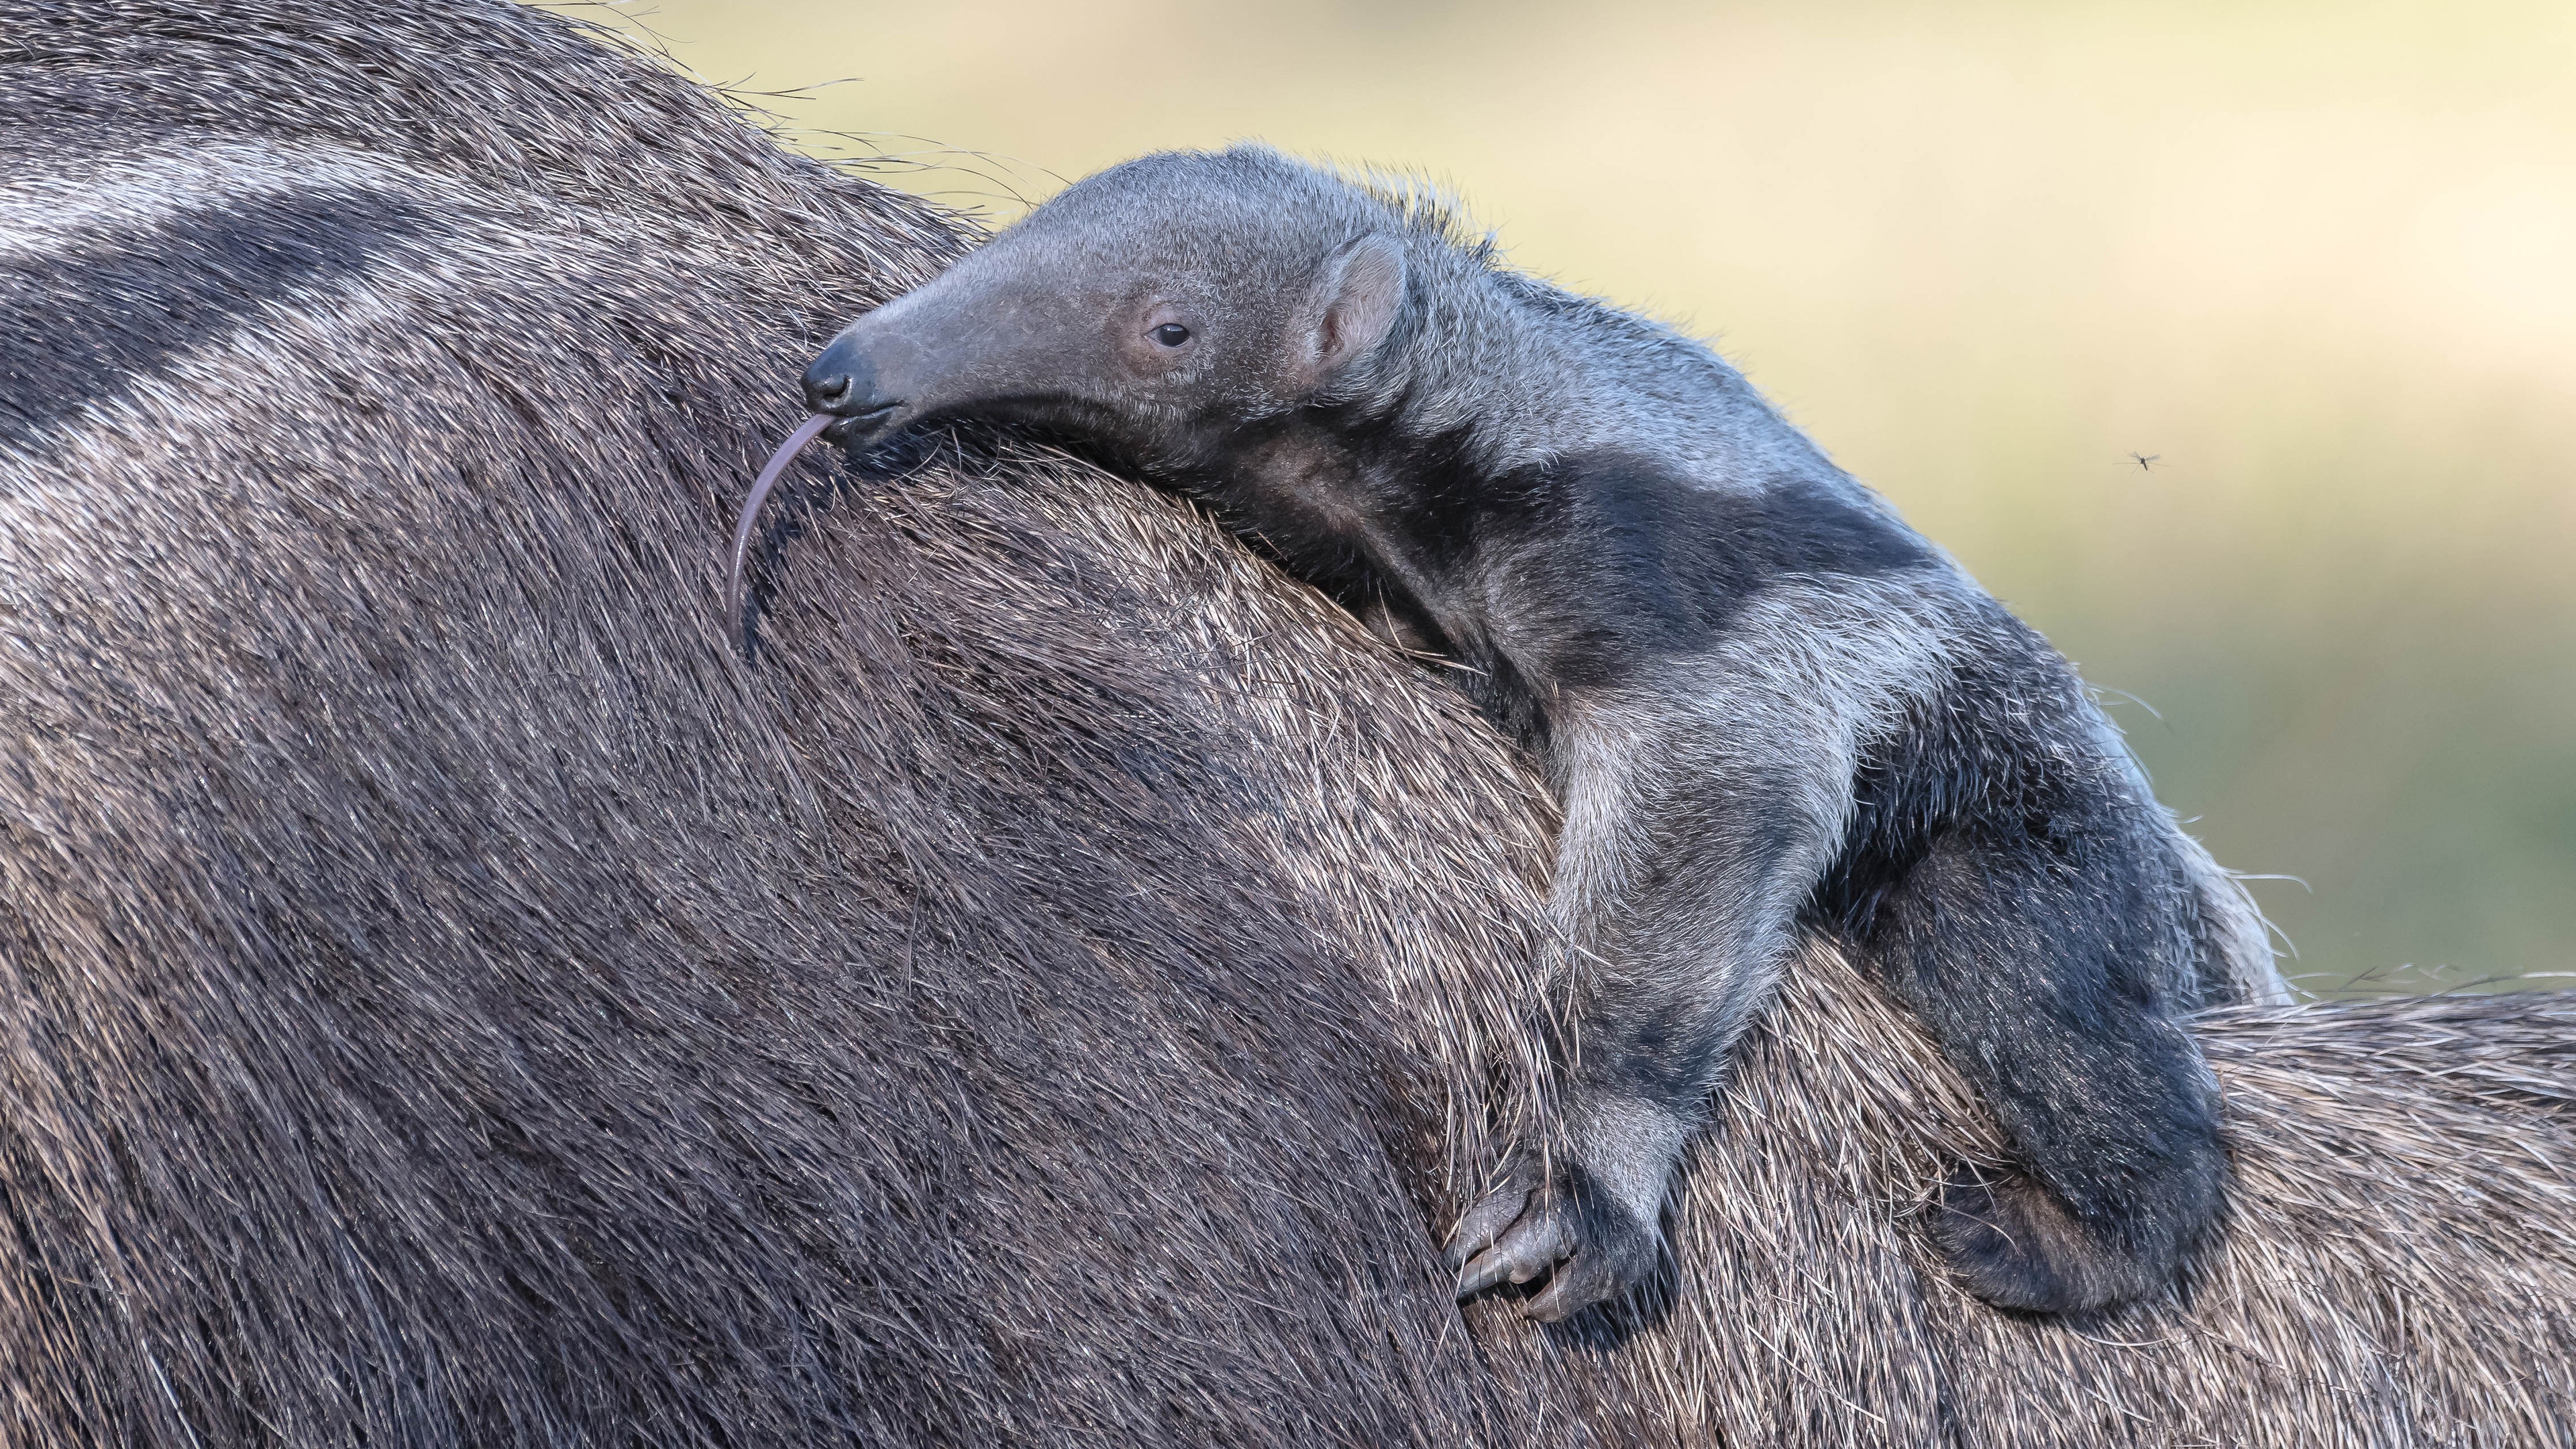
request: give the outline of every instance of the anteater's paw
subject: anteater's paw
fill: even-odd
[[[1932,1223],[1932,1234],[1951,1268],[1971,1293],[1998,1307],[2046,1313],[2076,1313],[2109,1308],[2155,1293],[2173,1282],[2176,1252],[2115,1243],[2121,1235],[2085,1225],[2053,1194],[2033,1179],[2016,1175],[1992,1182],[1962,1175],[1946,1184]]]
[[[1642,1220],[1630,1207],[1604,1191],[1597,1178],[1578,1164],[1561,1160],[1544,1172],[1533,1155],[1517,1159],[1502,1184],[1469,1209],[1451,1233],[1446,1250],[1448,1264],[1458,1273],[1457,1294],[1461,1300],[1503,1284],[1521,1285],[1546,1280],[1522,1309],[1529,1318],[1554,1323],[1646,1284],[1658,1268],[1662,1248],[1659,1224]]]

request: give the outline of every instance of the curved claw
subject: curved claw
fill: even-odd
[[[1447,1241],[1444,1254],[1448,1266],[1454,1271],[1463,1271],[1469,1262],[1491,1248],[1523,1213],[1531,1187],[1525,1184],[1510,1184],[1489,1194],[1471,1207],[1453,1229]]]
[[[1543,1322],[1559,1321],[1642,1285],[1654,1271],[1660,1252],[1659,1229],[1638,1221],[1629,1210],[1604,1194],[1586,1170],[1567,1162],[1544,1180],[1526,1163],[1464,1214],[1450,1236],[1446,1257],[1459,1272],[1456,1294],[1462,1300],[1507,1283],[1517,1285],[1547,1277],[1545,1287],[1525,1305],[1526,1315]]]
[[[1505,1282],[1524,1285],[1572,1256],[1577,1246],[1571,1226],[1561,1217],[1547,1213],[1524,1214],[1492,1246],[1472,1260],[1461,1273],[1456,1291],[1461,1300]]]
[[[1560,1322],[1592,1306],[1619,1296],[1634,1284],[1625,1281],[1602,1254],[1586,1254],[1559,1267],[1543,1290],[1523,1306],[1526,1317],[1542,1323]]]

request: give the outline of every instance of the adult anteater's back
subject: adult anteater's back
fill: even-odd
[[[169,5],[0,6],[0,698],[7,701],[0,837],[0,1339],[7,1441],[325,1444],[1091,1442],[1471,1438],[1485,1389],[1424,1248],[1434,1127],[1387,1027],[1385,939],[1466,937],[1508,956],[1483,863],[1328,844],[1426,790],[1460,836],[1527,829],[1494,760],[1435,780],[1422,742],[1467,732],[1176,511],[1062,470],[944,471],[819,512],[748,672],[719,643],[724,524],[833,311],[918,281],[959,243],[923,206],[779,153],[693,88],[510,6]],[[1341,890],[1343,861],[1380,874],[1453,872],[1436,894]]]
[[[0,1440],[38,1444],[1486,1443],[1744,1439],[1799,1443],[2214,1438],[2251,1443],[2544,1439],[2570,1389],[2570,1012],[2554,1003],[2232,1019],[2210,1035],[2239,1117],[2243,1221],[2197,1298],[2086,1331],[2002,1320],[1937,1280],[1906,1214],[1944,1154],[1992,1140],[1921,1042],[1829,962],[1753,1053],[1680,1232],[1684,1281],[1669,1313],[1556,1338],[1455,1312],[1432,1252],[1518,1058],[1542,821],[1506,755],[1451,699],[1175,507],[1069,466],[960,455],[899,483],[813,487],[764,542],[762,651],[746,665],[719,638],[722,534],[807,353],[850,303],[911,286],[959,245],[921,206],[778,152],[694,90],[535,11],[0,0],[0,1111]]]

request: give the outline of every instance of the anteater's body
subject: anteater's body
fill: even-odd
[[[1533,1138],[1455,1233],[1464,1292],[1551,1275],[1531,1311],[1559,1318],[1650,1277],[1671,1173],[1705,1117],[1732,1047],[1805,934],[1837,939],[1914,1011],[2007,1125],[2018,1171],[1955,1182],[1937,1230],[1972,1288],[2011,1308],[2084,1311],[2165,1289],[2221,1214],[2226,1169],[2210,1080],[2178,1018],[2206,1005],[2283,995],[2260,924],[2240,888],[2176,827],[2067,663],[1790,426],[1704,345],[1510,270],[1441,214],[1259,148],[1149,156],[1078,184],[931,284],[852,325],[808,372],[809,397],[857,444],[961,416],[1030,421],[1211,502],[1232,525],[1402,646],[1431,655],[1542,762],[1563,807],[1552,914],[1580,967],[1553,1131]]]
[[[2075,1332],[1992,1313],[1943,1279],[1908,1215],[1948,1162],[1996,1151],[1991,1128],[1906,1020],[1821,956],[1757,1027],[1676,1227],[1681,1296],[1616,1341],[1453,1304],[1434,1235],[1487,1160],[1489,1088],[1539,1049],[1520,1025],[1547,989],[1516,969],[1541,935],[1542,798],[1493,731],[1314,597],[1147,488],[1024,456],[948,456],[901,485],[791,491],[763,543],[764,653],[744,668],[721,637],[722,545],[748,476],[794,412],[781,387],[850,305],[917,285],[961,240],[921,206],[781,153],[682,82],[597,48],[553,15],[482,2],[360,10],[333,0],[0,0],[0,1444],[150,1447],[1600,1444],[2562,1444],[2576,1338],[2573,1008],[2551,997],[2228,1014],[2200,1026],[2231,1106],[2237,1218],[2192,1298]]]

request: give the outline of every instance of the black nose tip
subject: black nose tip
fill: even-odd
[[[812,374],[806,374],[806,406],[815,413],[831,413],[843,400],[847,400],[855,384],[848,374]]]
[[[847,419],[890,416],[901,400],[890,395],[866,347],[852,338],[842,337],[829,344],[807,369],[803,378],[803,390],[810,411]]]
[[[803,377],[803,389],[808,408],[813,412],[846,415],[842,410],[857,391],[856,380],[849,372],[825,368],[822,358]]]

